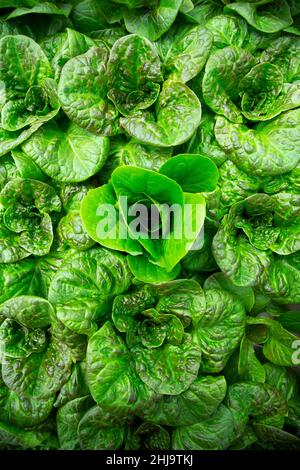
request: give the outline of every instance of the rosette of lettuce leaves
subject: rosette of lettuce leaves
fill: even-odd
[[[298,0],[231,1],[219,0],[49,0],[1,0],[0,11],[0,449],[11,450],[130,450],[299,450],[300,396],[299,372],[300,356],[300,257],[299,253],[300,133],[300,4]],[[171,218],[167,239],[161,236],[166,227],[165,208],[176,204],[184,214],[189,203],[195,226],[191,237],[184,235],[184,223]],[[100,204],[110,205],[128,238],[122,238],[114,217],[109,217],[109,235],[98,232]],[[156,225],[151,226],[148,216],[142,220],[142,230],[135,230],[132,213],[140,204],[155,211]],[[180,229],[184,236],[174,237]]]

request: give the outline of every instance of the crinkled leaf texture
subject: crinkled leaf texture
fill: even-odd
[[[92,239],[109,248],[129,253],[128,261],[130,269],[137,279],[146,282],[164,281],[174,279],[180,271],[178,264],[194,244],[203,226],[205,214],[205,201],[200,190],[214,190],[218,179],[218,171],[213,162],[209,159],[200,155],[179,155],[162,166],[159,173],[141,168],[130,166],[120,166],[113,171],[110,182],[98,188],[90,190],[81,203],[81,215],[85,229]],[[194,179],[190,179],[188,174],[179,175],[178,167],[182,166],[185,162],[189,165],[190,171],[195,171]],[[156,212],[158,221],[153,227],[152,215],[154,208]],[[172,225],[170,215],[172,210],[177,211],[176,218]],[[191,230],[185,230],[188,223]],[[139,209],[142,204],[143,212]],[[147,217],[143,216],[147,210]]]
[[[104,164],[108,155],[109,149],[109,142],[108,138],[94,135],[78,126],[74,123],[69,123],[61,128],[54,122],[45,125],[22,145],[22,149],[43,171],[47,175],[56,180],[64,182],[77,182],[84,181],[98,172]]]
[[[206,311],[194,330],[193,334],[201,349],[203,357],[201,368],[206,372],[214,373],[219,372],[225,367],[226,363],[233,351],[237,348],[244,333],[245,327],[245,310],[242,304],[233,296],[226,291],[211,289],[205,292],[206,306]]]
[[[50,215],[53,211],[58,212],[61,210],[61,202],[54,189],[47,184],[37,180],[16,178],[7,183],[0,193],[0,199],[2,206],[1,221],[0,225],[2,250],[1,251],[0,259],[2,263],[11,263],[22,259],[32,254],[38,256],[42,256],[49,253],[53,240],[53,227]]]
[[[258,124],[253,130],[244,125],[230,123],[227,119],[220,117],[217,118],[215,130],[217,141],[228,153],[229,158],[239,167],[245,172],[258,176],[263,176],[265,175],[274,176],[283,174],[295,168],[299,162],[300,131],[298,125],[300,114],[299,108],[283,114],[271,121]]]
[[[101,406],[117,415],[126,415],[132,407],[137,408],[143,405],[143,399],[147,398],[150,393],[136,373],[129,351],[122,339],[116,332],[111,322],[107,322],[90,338],[87,351],[87,365],[86,378],[92,395],[95,401]]]
[[[164,84],[156,105],[156,116],[146,113],[137,113],[120,120],[122,126],[128,134],[144,143],[161,147],[168,147],[181,144],[187,141],[193,134],[199,125],[201,118],[201,104],[194,92],[181,82],[171,80],[167,80]]]
[[[86,53],[73,58],[66,63],[62,70],[58,87],[58,95],[63,109],[70,119],[83,128],[98,135],[114,135],[119,133],[118,112],[112,103],[107,99],[108,83],[109,79],[106,74],[106,70],[108,58],[108,50],[103,43],[101,46],[89,49]]]
[[[73,257],[69,258],[57,272],[52,281],[49,292],[49,301],[55,306],[58,319],[73,331],[89,335],[97,330],[97,326],[96,322],[107,314],[114,296],[127,290],[131,282],[131,276],[125,256],[100,247],[98,248],[92,248],[83,252],[78,252]]]
[[[299,450],[300,407],[299,403],[300,299],[300,0],[73,0],[69,2],[34,0],[1,0],[0,11],[0,450],[83,450],[178,452],[200,450]]]
[[[184,332],[184,328],[191,324],[196,325],[203,316],[205,309],[205,298],[201,288],[194,280],[179,280],[172,282],[149,286],[134,293],[116,297],[113,305],[112,318],[117,329],[122,332],[126,332],[126,341],[137,373],[142,381],[154,392],[166,395],[178,395],[187,389],[197,376],[201,359],[201,351],[198,344],[190,334]]]
[[[111,50],[107,67],[107,72],[110,82],[108,97],[113,102],[120,113],[126,116],[133,112],[146,109],[155,103],[160,91],[159,83],[163,80],[160,67],[160,60],[155,48],[150,41],[137,35],[130,35],[122,38],[115,42],[114,46]]]

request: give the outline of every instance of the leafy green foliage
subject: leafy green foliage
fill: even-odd
[[[299,164],[299,154],[298,150],[299,140],[299,130],[298,126],[299,114],[299,108],[281,115],[274,120],[258,124],[255,128],[251,129],[244,125],[231,123],[226,119],[218,116],[215,130],[218,143],[228,152],[230,160],[247,173],[263,177],[264,175],[275,176],[289,172]],[[291,137],[295,145],[289,146]]]
[[[103,45],[99,47],[92,48],[82,55],[73,58],[64,65],[59,82],[58,94],[64,110],[71,120],[87,130],[98,134],[107,135],[113,135],[118,133],[118,112],[110,102],[107,97],[107,78],[105,74],[105,70],[107,65],[108,53],[107,48]],[[97,89],[97,95],[93,92]]]
[[[41,169],[45,174],[56,180],[64,182],[79,182],[87,179],[99,171],[105,163],[109,150],[109,142],[106,137],[96,136],[86,131],[73,123],[68,123],[61,128],[56,123],[50,123],[42,128],[23,144],[22,149]]]
[[[165,147],[182,144],[191,137],[199,125],[201,117],[201,104],[194,92],[183,83],[171,80],[167,80],[164,84],[157,102],[155,114],[137,113],[125,118],[121,118],[120,122],[125,131],[133,137],[147,144]],[[168,122],[172,122],[171,127],[168,126]]]
[[[162,60],[164,72],[171,79],[185,83],[198,75],[201,71],[207,60],[210,50],[212,42],[212,37],[207,29],[200,26],[189,26],[175,25],[169,30],[167,34],[163,35],[156,44],[159,53]]]
[[[176,265],[194,243],[202,227],[204,218],[205,204],[201,191],[206,190],[210,191],[215,188],[218,177],[217,169],[210,159],[197,155],[178,155],[167,162],[161,167],[159,173],[141,168],[129,166],[121,166],[115,169],[108,184],[89,191],[81,206],[81,214],[85,228],[92,239],[109,248],[126,252],[130,254],[129,261],[130,268],[137,279],[147,282],[172,279]],[[164,238],[157,233],[156,237],[150,236],[156,228],[143,219],[140,223],[140,227],[133,231],[130,216],[130,210],[135,207],[139,207],[140,202],[149,207],[151,212],[154,208],[159,216],[159,226],[164,227],[164,214],[162,207],[168,204],[171,208],[174,204],[181,209],[183,214],[180,227],[176,228],[181,230],[181,237],[175,237],[175,227],[169,226],[170,235]],[[100,203],[113,205],[119,208],[118,221],[114,213],[110,213],[108,227],[104,230],[99,231],[103,215],[99,207]],[[188,203],[192,208],[192,217],[195,218],[196,229],[190,238],[185,234],[183,224],[187,222],[183,211]],[[201,207],[201,217],[196,221],[196,207]],[[126,197],[130,207],[123,207],[121,199]],[[186,176],[180,169],[186,165]],[[194,172],[193,178],[190,177],[190,171]],[[138,255],[137,259],[131,258]]]
[[[268,33],[276,32],[288,27],[293,23],[293,21],[288,3],[284,0],[277,0],[273,2],[265,2],[261,5],[262,2],[242,2],[242,4],[232,4],[226,7],[225,10],[234,11],[244,17],[249,24],[258,30]]]
[[[47,184],[36,180],[16,178],[7,183],[0,193],[0,199],[3,208],[1,212],[1,226],[0,224],[2,250],[0,259],[2,263],[9,263],[17,261],[33,254],[38,256],[42,256],[49,253],[53,240],[53,231],[51,218],[49,214],[54,211],[60,211],[61,207],[61,202],[54,189]]]
[[[139,34],[139,35],[147,37],[149,40],[154,41],[159,38],[162,34],[168,30],[176,18],[179,9],[181,5],[181,0],[159,0],[155,2],[148,1],[148,2],[125,2],[121,1],[115,3],[127,3],[129,8],[125,12],[124,16],[126,29],[130,32]],[[143,7],[145,4],[145,8],[134,8],[134,6]],[[128,5],[132,3],[135,3],[136,5]]]
[[[203,357],[202,367],[204,371],[211,372],[220,372],[224,367],[228,359],[239,343],[243,334],[245,326],[245,312],[242,304],[230,294],[222,290],[209,289],[205,294],[206,302],[206,311],[204,315],[200,320],[194,332],[194,336],[202,351]]]
[[[107,72],[111,81],[108,96],[115,105],[119,112],[125,116],[133,112],[146,109],[152,105],[157,99],[160,89],[159,82],[162,81],[162,75],[160,69],[160,61],[157,53],[151,42],[137,35],[129,35],[116,41],[111,51],[107,67]]]
[[[300,406],[299,361],[300,357],[300,0],[70,0],[1,0],[0,5],[0,450],[139,450],[299,450]]]
[[[59,103],[55,95],[56,86],[52,79],[52,71],[47,58],[40,46],[27,36],[19,35],[6,35],[0,41],[0,54],[1,58],[0,67],[1,98],[0,151],[2,155],[18,145],[46,121],[51,119],[59,112]]]
[[[124,291],[129,287],[131,280],[131,275],[128,268],[126,259],[123,255],[113,253],[99,247],[81,252],[77,252],[75,256],[69,258],[55,275],[52,281],[49,292],[49,301],[55,306],[57,318],[70,329],[79,333],[90,334],[97,328],[95,321],[100,317],[104,317],[110,308],[113,296]]]

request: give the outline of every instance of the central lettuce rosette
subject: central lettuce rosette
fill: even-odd
[[[98,188],[90,190],[81,205],[81,216],[86,230],[91,238],[106,247],[128,253],[128,262],[131,270],[137,279],[147,282],[161,281],[174,279],[180,271],[179,262],[193,246],[199,237],[205,218],[205,200],[201,192],[214,191],[218,178],[218,172],[216,166],[209,158],[199,155],[187,155],[176,155],[162,165],[158,172],[135,167],[119,167],[113,171],[110,182]]]

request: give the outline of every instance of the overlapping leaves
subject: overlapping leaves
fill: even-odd
[[[2,0],[0,7],[0,350],[0,448],[9,449],[205,450],[210,449],[299,449],[299,358],[300,304],[299,212],[300,6],[297,0],[234,1],[210,0],[76,0],[69,3],[33,0]],[[178,225],[172,224],[169,239],[152,238],[153,231],[159,235],[164,227],[162,205],[201,206],[199,219],[194,211],[190,217],[197,225],[192,239],[174,237]],[[154,205],[159,224],[136,234],[121,199],[127,195],[131,208]],[[111,215],[109,233],[99,233],[99,204],[110,204],[121,219],[119,224]]]

